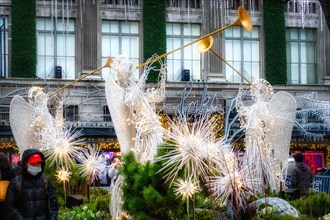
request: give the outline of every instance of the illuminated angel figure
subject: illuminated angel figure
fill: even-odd
[[[289,154],[289,147],[293,125],[295,120],[296,103],[294,99],[289,93],[281,91],[274,94],[272,87],[266,80],[258,80],[253,83],[249,92],[253,99],[249,101],[244,101],[245,95],[244,91],[240,90],[237,97],[237,108],[240,119],[241,127],[245,129],[245,141],[246,147],[245,162],[253,166],[251,174],[257,178],[264,181],[265,187],[278,192],[282,178],[282,174],[285,169],[286,164]]]
[[[54,96],[50,96],[42,91],[42,89],[38,87],[33,87],[29,90],[28,101],[27,103],[22,96],[16,96],[12,99],[10,107],[10,116],[11,126],[15,139],[20,151],[21,152],[30,147],[45,150],[45,154],[50,161],[50,165],[62,166],[68,169],[74,162],[74,158],[76,151],[74,145],[82,143],[77,138],[81,136],[80,132],[72,132],[70,128],[64,125],[63,112],[63,102]],[[55,111],[55,117],[51,114],[48,108],[48,105],[51,100]]]
[[[43,92],[41,88],[37,87],[32,87],[29,91],[29,97],[28,95],[29,102],[26,102],[22,96],[16,95],[12,100],[10,106],[10,122],[14,137],[20,152],[22,152],[30,147],[37,148],[41,148],[40,141],[41,137],[40,132],[46,128],[53,126],[53,120],[51,115],[48,110],[48,106],[47,105],[48,99],[47,95]]]
[[[117,81],[110,75],[106,82],[106,93],[109,109],[113,119],[114,126],[123,155],[131,150],[133,150],[137,158],[137,160],[143,163],[149,160],[152,161],[157,150],[157,146],[163,142],[162,136],[163,136],[162,128],[155,110],[155,104],[163,100],[165,96],[165,85],[166,65],[162,63],[159,70],[160,80],[158,88],[149,89],[145,92],[145,84],[148,75],[151,70],[157,70],[151,66],[153,64],[146,66],[144,72],[137,83],[132,76],[132,74],[135,69],[132,64],[123,55],[116,58],[112,67],[117,75]]]

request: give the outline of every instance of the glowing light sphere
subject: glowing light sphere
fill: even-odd
[[[193,198],[192,197],[195,193],[199,191],[199,186],[190,179],[186,180],[180,178],[174,183],[175,187],[174,192],[177,197],[182,196],[182,200],[187,199]]]
[[[55,176],[58,181],[63,182],[68,182],[70,180],[71,176],[72,173],[65,168],[59,168],[56,172],[56,176]]]

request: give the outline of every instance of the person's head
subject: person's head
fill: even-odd
[[[8,159],[5,155],[1,154],[0,155],[0,170],[5,170],[10,169],[10,164]]]
[[[295,161],[298,162],[303,162],[304,158],[302,154],[300,153],[296,153],[294,156]]]
[[[114,157],[112,163],[117,167],[119,167],[121,164],[121,162],[119,158],[118,157]]]
[[[22,157],[22,164],[23,174],[29,174],[33,176],[37,176],[40,172],[41,174],[45,165],[45,160],[44,156],[39,150],[35,149],[27,149],[29,150],[25,150]]]

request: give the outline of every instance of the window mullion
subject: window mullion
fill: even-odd
[[[241,28],[240,29],[240,36],[241,40],[240,38],[241,55],[240,69],[239,71],[243,76],[244,74],[243,70],[244,64],[244,41],[243,32]],[[241,83],[245,82],[244,81],[243,77],[239,77],[241,78]]]
[[[302,71],[301,64],[302,66],[301,57],[301,29],[298,29],[298,54],[299,54],[298,57],[298,70],[299,84],[302,84]]]

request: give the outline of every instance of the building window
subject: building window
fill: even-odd
[[[9,119],[9,107],[0,107],[0,118],[1,122],[3,120],[8,121]]]
[[[316,29],[306,28],[290,28],[286,30],[287,52],[287,62],[288,83],[295,84],[314,84],[317,82],[316,71]]]
[[[66,121],[72,121],[70,122],[79,121],[79,115],[78,106],[76,105],[70,105],[66,107],[63,110],[63,116]]]
[[[197,9],[201,8],[201,1],[199,0],[184,0],[186,1],[178,0],[168,0],[166,1],[167,7],[182,8],[188,8]]]
[[[0,77],[4,77],[8,76],[8,20],[7,16],[1,15],[0,16],[0,55],[1,53],[0,62]]]
[[[139,33],[138,22],[134,22],[116,21],[103,20],[102,23],[102,63],[105,64],[108,56],[115,58],[119,55],[125,55],[136,67],[139,63]],[[105,78],[111,73],[111,69],[103,69],[102,73],[102,77]],[[135,77],[138,77],[138,71],[134,71]]]
[[[48,18],[37,18],[37,76],[41,78],[54,78],[75,79],[75,23],[73,19],[65,20],[65,21]]]
[[[260,4],[261,6],[260,0],[227,0],[226,7],[229,7],[230,10],[237,10],[238,7],[241,6],[245,8],[246,10],[253,11],[253,10],[258,11],[260,10]]]
[[[287,5],[286,3],[286,12],[293,13],[299,13],[312,14],[316,14],[318,11],[319,3],[317,0],[316,2],[310,1],[312,2],[307,1],[303,1],[299,2],[295,0],[291,1],[288,1]]]
[[[141,1],[139,0],[102,0],[101,3],[103,4],[114,5],[118,5],[123,6],[121,5],[137,6],[141,5]]]
[[[103,106],[103,121],[107,122],[111,122],[112,121],[108,106]]]
[[[228,62],[238,71],[246,78],[252,82],[260,78],[260,57],[259,53],[260,49],[259,34],[259,27],[253,27],[253,31],[250,33],[246,32],[243,28],[236,26],[226,30],[225,33],[225,57]],[[227,64],[225,67],[225,72],[227,81],[234,83],[240,83],[245,80],[231,68]]]
[[[167,56],[167,71],[168,69],[167,80],[170,81],[178,81],[182,80],[185,72],[189,71],[190,76],[190,80],[201,80],[201,56],[197,49],[197,43],[196,43],[181,50],[175,52]],[[200,24],[191,24],[171,23],[167,23],[166,27],[167,41],[167,52],[171,51],[178,48],[183,45],[187,44],[199,38],[200,36]]]

